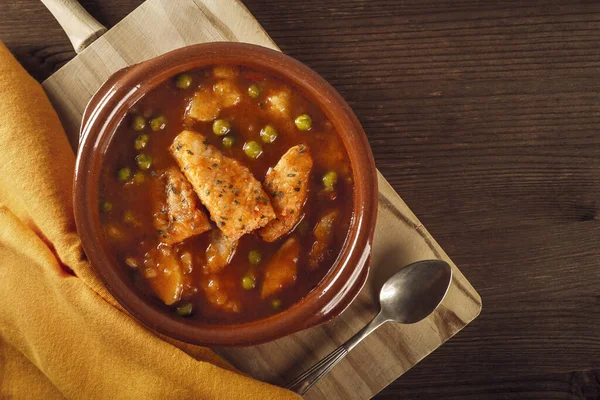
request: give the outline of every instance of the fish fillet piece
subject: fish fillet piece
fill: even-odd
[[[267,173],[263,186],[269,196],[277,218],[269,223],[259,231],[260,236],[267,242],[273,242],[289,232],[300,221],[302,214],[302,210],[307,198],[310,173],[313,165],[313,161],[307,146],[302,144],[292,147],[281,157],[276,166]]]
[[[273,295],[278,293],[285,288],[293,284],[297,278],[297,264],[299,259],[300,249],[300,243],[296,237],[292,236],[286,240],[282,246],[277,251],[268,261],[264,269],[264,278],[261,290],[261,298],[265,299]]]
[[[170,167],[161,175],[161,182],[165,183],[163,190],[165,194],[165,201],[157,204],[157,210],[154,215],[153,223],[158,232],[162,242],[171,245],[182,241],[188,238],[205,232],[211,229],[209,218],[203,211],[198,208],[198,204],[197,197],[191,185],[177,167]]]
[[[223,268],[229,264],[235,253],[238,244],[238,240],[231,240],[219,230],[215,230],[210,233],[210,241],[205,253],[206,257],[206,264],[203,268],[204,272],[210,274],[214,274],[220,272]]]
[[[259,181],[255,179],[249,169],[236,160],[225,156],[216,148],[209,144],[205,136],[196,132],[185,130],[176,137],[170,147],[170,151],[197,194],[200,200],[208,210],[212,219],[220,230],[232,241],[238,240],[242,236],[264,226],[276,217],[275,213],[271,204]]]
[[[149,285],[155,293],[166,305],[170,305],[180,300],[184,288],[185,280],[181,264],[179,259],[171,247],[162,244],[147,253],[144,258],[144,267],[143,274]]]
[[[335,225],[340,215],[339,210],[332,210],[323,215],[316,225],[313,231],[316,240],[315,240],[309,253],[309,269],[314,269],[318,267],[327,254],[333,240]]]

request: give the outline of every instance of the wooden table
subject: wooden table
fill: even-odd
[[[379,399],[600,399],[600,3],[596,1],[572,1],[548,0],[538,4],[461,1],[333,0],[243,0],[284,52],[305,62],[329,80],[351,104],[367,132],[379,168],[480,293],[484,302],[483,313],[475,322],[380,394]],[[38,0],[0,1],[0,40],[4,41],[31,73],[41,80],[74,56],[65,34]],[[112,26],[138,5],[142,0],[88,0],[81,3],[106,26]]]

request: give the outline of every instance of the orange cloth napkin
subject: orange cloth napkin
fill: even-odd
[[[0,41],[0,398],[52,399],[56,398],[105,399],[299,399],[291,392],[244,376],[210,350],[156,336],[127,314],[104,288],[86,260],[76,233],[72,207],[72,186],[75,158],[59,121],[40,85],[30,77]]]

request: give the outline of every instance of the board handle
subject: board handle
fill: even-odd
[[[80,53],[82,51],[100,36],[108,30],[95,19],[75,0],[40,0],[48,9],[59,23],[69,38],[76,53]]]

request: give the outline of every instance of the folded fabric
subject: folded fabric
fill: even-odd
[[[0,45],[0,398],[157,399],[298,399],[297,394],[244,376],[210,350],[158,336],[141,325],[122,309],[97,278],[86,259],[76,233],[72,205],[72,186],[75,158],[59,121],[40,85],[27,74],[1,42]]]

